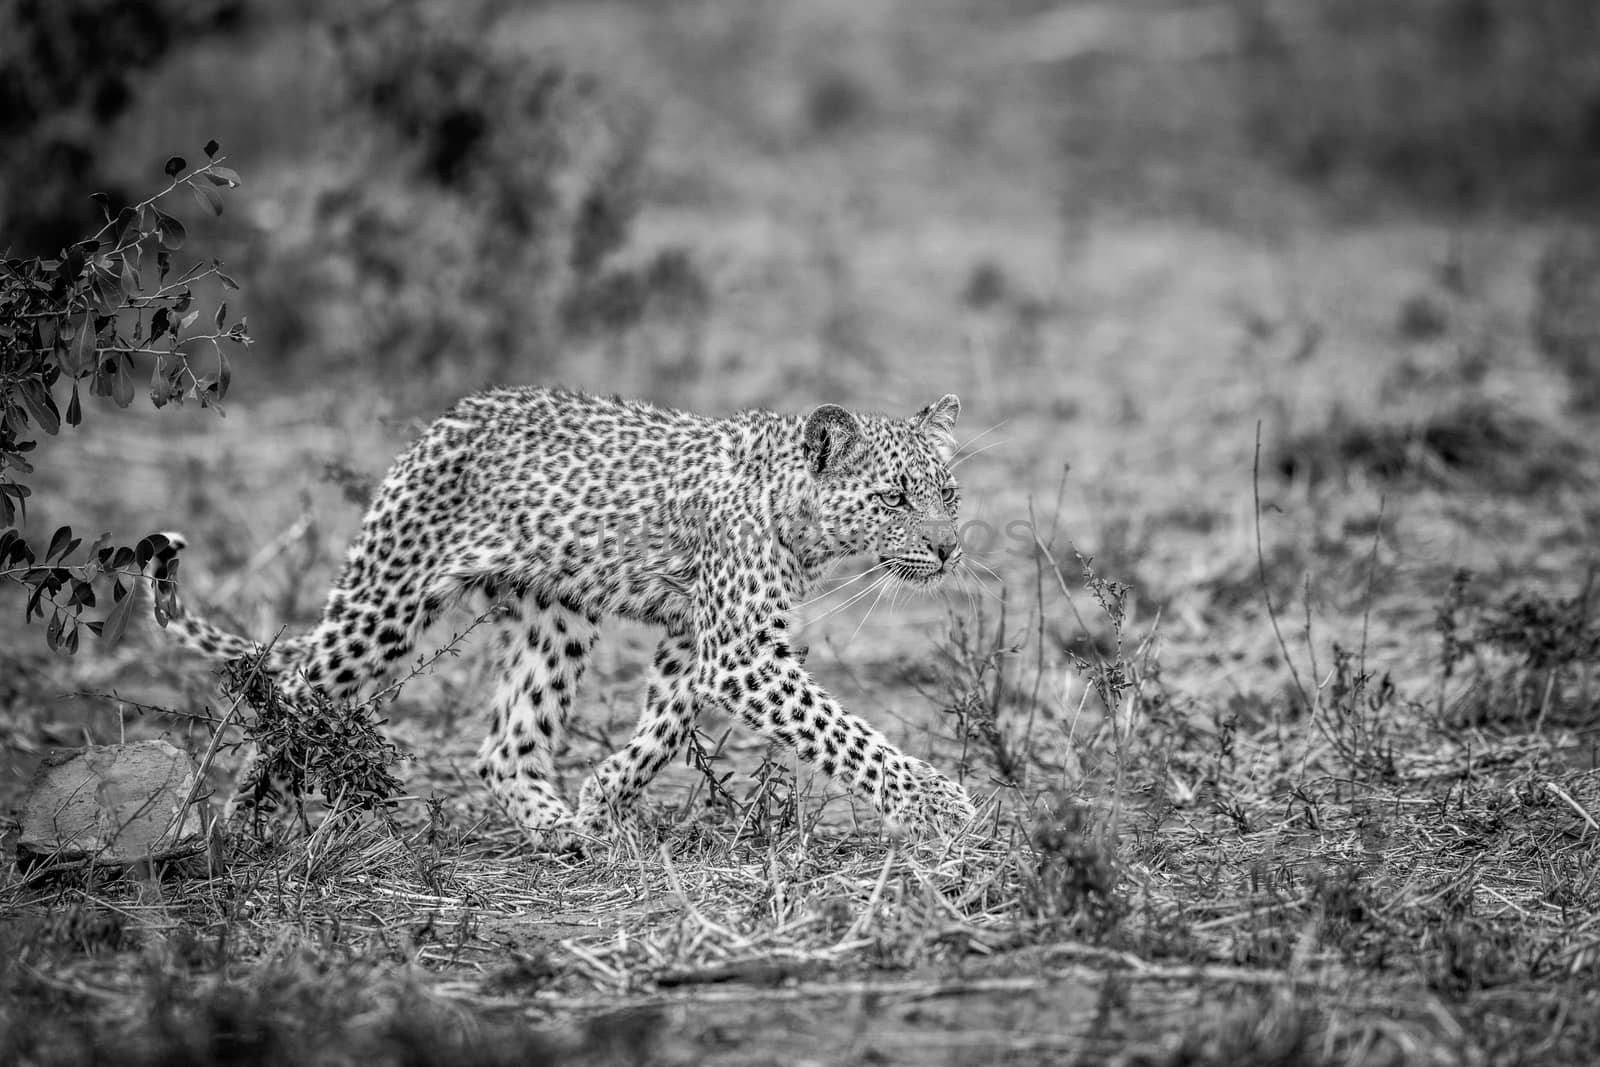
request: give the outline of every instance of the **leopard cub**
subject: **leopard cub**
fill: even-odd
[[[868,552],[891,579],[915,585],[939,581],[963,555],[954,530],[960,496],[947,462],[959,401],[949,394],[907,419],[859,413],[828,403],[801,417],[758,411],[714,419],[636,402],[544,388],[509,388],[469,395],[431,425],[397,461],[378,490],[314,630],[275,644],[267,665],[291,695],[308,687],[345,701],[379,690],[411,653],[420,634],[449,604],[467,599],[489,614],[498,673],[476,769],[513,817],[534,833],[600,835],[687,741],[699,709],[714,704],[873,802],[891,835],[962,827],[975,809],[963,789],[844,709],[812,680],[789,644],[793,615],[827,564]],[[602,616],[610,614],[657,625],[665,631],[654,654],[638,723],[628,744],[602,762],[582,785],[575,813],[557,789],[553,761]],[[219,659],[255,652],[256,645],[179,609],[167,627],[183,643]]]

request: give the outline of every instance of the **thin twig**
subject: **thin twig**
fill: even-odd
[[[1310,711],[1314,706],[1301,679],[1282,633],[1277,614],[1271,598],[1262,543],[1261,522],[1261,507],[1259,486],[1262,424],[1258,419],[1256,426],[1254,458],[1252,469],[1252,486],[1255,545],[1260,586],[1273,631],[1296,689],[1305,708]],[[1272,714],[1279,745],[1283,744],[1281,718],[1274,704]]]

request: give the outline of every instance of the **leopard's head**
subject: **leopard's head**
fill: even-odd
[[[957,534],[959,491],[948,465],[953,444],[951,436],[960,408],[958,397],[949,393],[908,419],[853,413],[832,403],[818,407],[804,419],[802,449],[820,541],[813,557],[817,563],[860,553],[874,553],[885,573],[905,583],[922,584],[940,580],[959,563],[962,551]]]

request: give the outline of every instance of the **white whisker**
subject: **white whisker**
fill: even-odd
[[[1002,597],[997,593],[987,588],[981,577],[969,569],[963,569],[960,573],[972,582],[978,592],[999,602],[1003,601]],[[996,582],[1000,581],[999,576],[995,575]],[[994,574],[991,568],[989,573]]]
[[[852,576],[837,580],[835,586],[820,593],[795,606],[794,610],[800,610],[817,603],[835,594],[877,571],[885,569],[889,566],[889,561],[882,561]]]
[[[1000,428],[1010,421],[1008,417],[993,424],[961,444],[955,449],[952,458],[959,457],[963,451],[991,433]]]
[[[842,577],[831,577],[819,579],[819,582],[828,583],[834,586],[835,591],[839,588],[850,584],[876,570],[888,567],[890,562],[886,560],[880,560],[879,562],[855,574]]]
[[[973,556],[969,555],[964,555],[961,561],[961,565],[969,567],[980,567],[999,584],[1003,585],[1004,581],[998,573],[990,566]]]
[[[808,625],[814,625],[848,608],[879,588],[888,581],[888,576],[884,575],[861,590],[857,591],[845,600],[808,621]]]
[[[953,470],[970,459],[982,454],[993,448],[1009,443],[1011,439],[1001,439],[993,442],[966,454],[958,457],[948,464],[948,470]]]
[[[970,605],[974,605],[979,597],[979,592],[983,591],[981,586],[971,574],[962,569],[952,572],[957,584],[956,588],[960,595],[966,599]]]
[[[860,632],[881,601],[885,592],[897,584],[887,581],[878,583],[879,593],[862,617],[857,626],[845,643],[845,647],[849,646]]]

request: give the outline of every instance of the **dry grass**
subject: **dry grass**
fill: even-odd
[[[850,829],[778,756],[734,780],[722,773],[735,756],[702,736],[700,782],[589,857],[536,855],[477,798],[411,797],[383,817],[334,810],[303,834],[291,819],[234,840],[228,854],[152,877],[21,875],[4,888],[13,941],[4,977],[16,1004],[50,1003],[71,1022],[66,1043],[13,1015],[9,1047],[30,1060],[62,1063],[117,1043],[139,1062],[256,1054],[331,1063],[570,1055],[580,1062],[740,1062],[695,1022],[772,1011],[787,1019],[783,1041],[822,1042],[832,1055],[859,1056],[870,1046],[913,1058],[921,1046],[874,1021],[882,1003],[969,1002],[959,1031],[977,1043],[941,1062],[973,1062],[1002,1050],[1046,1059],[1079,1041],[1133,1063],[1250,1062],[1528,1062],[1592,1054],[1600,1034],[1589,1022],[1600,955],[1600,785],[1580,732],[1533,720],[1469,727],[1407,699],[1345,651],[1297,702],[1237,702],[1209,719],[1165,685],[1148,646],[1123,648],[1115,594],[1096,574],[1084,589],[1041,552],[1046,589],[1092,606],[1107,637],[1078,659],[1083,696],[1067,723],[1036,703],[1044,683],[1003,630],[953,631],[944,683],[953,697],[941,749],[964,748],[961,764],[987,803],[972,835],[900,846]],[[823,1022],[831,1002],[854,997],[858,1032],[842,1045]],[[1480,673],[1462,691],[1439,689],[1439,707],[1454,710],[1486,684]],[[1140,1037],[1141,1022],[1175,1012],[1193,1021]],[[1543,1009],[1540,1043],[1527,1047],[1531,1005]],[[618,1004],[632,1012],[627,1026],[608,1020]]]

